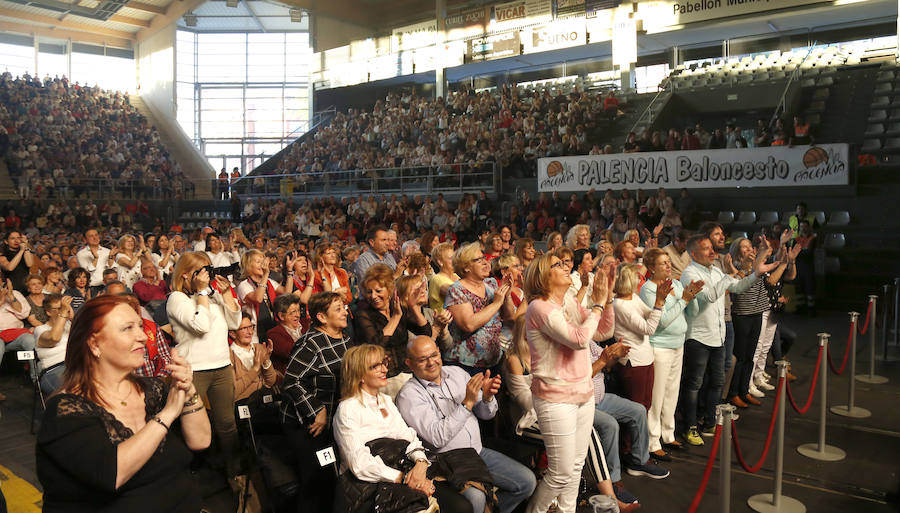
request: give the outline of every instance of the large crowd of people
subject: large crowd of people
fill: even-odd
[[[313,137],[294,144],[270,174],[298,174],[297,181],[301,186],[325,171],[333,182],[355,181],[363,186],[376,175],[383,178],[397,178],[400,168],[419,170],[430,168],[440,178],[450,180],[462,174],[485,172],[487,163],[498,162],[509,176],[533,176],[536,171],[536,159],[541,157],[586,154],[603,146],[594,143],[600,130],[621,114],[619,102],[614,93],[589,93],[576,90],[568,94],[558,94],[547,89],[540,91],[520,91],[513,85],[505,85],[494,90],[477,92],[466,87],[443,98],[432,99],[420,97],[411,92],[390,93],[369,110],[355,109],[337,113],[330,123],[318,129]],[[343,171],[359,172],[357,177]]]
[[[183,194],[189,183],[160,141],[159,132],[130,103],[128,94],[72,83],[65,77],[39,79],[28,74],[15,78],[8,71],[0,75],[0,159],[5,159],[21,199],[78,198],[92,191],[103,191],[106,198],[113,193],[134,198],[172,198]]]
[[[682,445],[702,445],[715,426],[714,407],[725,400],[741,408],[756,407],[771,388],[767,357],[783,358],[791,343],[790,329],[778,321],[785,304],[783,282],[793,280],[809,308],[814,221],[801,203],[787,226],[772,226],[726,247],[723,228],[714,222],[692,225],[697,208],[686,190],[676,200],[661,189],[652,196],[627,191],[524,198],[508,213],[485,195],[464,198],[452,207],[444,198],[320,199],[302,205],[245,203],[239,224],[219,220],[191,235],[160,228],[147,232],[105,227],[91,216],[84,231],[26,232],[27,219],[6,228],[0,259],[4,285],[0,289],[0,353],[36,348],[37,360],[29,369],[45,394],[51,395],[38,438],[38,470],[48,511],[148,510],[197,511],[197,490],[185,484],[190,452],[208,447],[214,434],[221,469],[239,498],[246,499],[248,463],[243,453],[234,407],[273,392],[280,395],[278,422],[296,464],[297,510],[371,511],[385,496],[419,510],[437,503],[443,511],[546,511],[553,502],[563,512],[575,511],[583,473],[595,493],[628,512],[641,504],[624,486],[623,475],[664,480],[671,472],[663,466]],[[482,440],[496,434],[514,440],[539,439],[541,455],[525,462]],[[334,446],[341,477],[318,463],[317,451]]]

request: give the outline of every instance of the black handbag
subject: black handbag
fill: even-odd
[[[370,483],[359,480],[348,470],[342,474],[340,480],[340,491],[344,496],[348,513],[412,513],[427,509],[429,505],[428,497],[424,493],[410,488],[402,483]],[[404,472],[411,470],[415,463],[406,455],[406,449],[409,445],[409,441],[384,438],[379,438],[366,443],[373,455],[381,457],[385,464]]]

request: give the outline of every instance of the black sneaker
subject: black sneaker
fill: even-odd
[[[624,486],[613,486],[615,495],[617,499],[623,503],[628,504],[632,504],[638,502],[638,499],[634,495],[627,491]]]
[[[663,479],[669,476],[670,472],[666,469],[651,463],[649,461],[642,465],[627,468],[626,470],[629,475],[636,476],[645,476],[654,479]]]

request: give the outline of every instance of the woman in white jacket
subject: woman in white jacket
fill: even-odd
[[[226,279],[218,275],[211,285],[208,267],[211,263],[205,252],[189,252],[180,257],[173,271],[172,288],[166,307],[169,319],[172,326],[178,352],[191,364],[197,395],[189,401],[199,402],[199,396],[205,396],[210,407],[212,420],[226,456],[226,464],[229,477],[235,477],[238,473],[237,452],[237,434],[233,410],[234,400],[234,380],[228,341],[228,329],[238,329],[241,319],[241,311]]]

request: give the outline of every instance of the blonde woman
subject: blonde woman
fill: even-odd
[[[561,233],[555,231],[550,233],[547,237],[547,248],[545,253],[550,253],[558,248],[563,246],[563,238]]]
[[[452,243],[445,242],[437,245],[433,248],[431,253],[432,261],[439,267],[439,272],[434,274],[429,282],[429,305],[434,312],[441,312],[444,308],[444,303],[448,290],[453,283],[459,280],[459,276],[454,272],[452,260],[454,251]]]
[[[199,395],[204,397],[211,410],[212,421],[225,454],[227,471],[230,479],[238,475],[237,436],[234,414],[234,374],[232,369],[228,338],[228,329],[235,330],[240,327],[241,309],[230,291],[229,281],[219,275],[212,282],[208,272],[210,258],[203,252],[189,252],[180,257],[173,271],[171,293],[166,305],[167,314],[172,327],[178,353],[185,358],[193,370],[193,382]]]
[[[368,483],[401,483],[430,497],[435,491],[434,483],[425,476],[429,465],[422,444],[415,431],[406,424],[390,397],[378,391],[387,384],[387,369],[383,347],[372,344],[364,344],[348,349],[344,356],[341,371],[341,400],[336,409],[333,422],[334,436],[341,453],[341,474],[349,470],[356,479]],[[373,455],[367,443],[380,438],[388,438],[408,441],[405,452],[416,463],[411,470],[405,473],[386,464],[380,456]],[[339,490],[339,500],[351,494],[351,490]],[[341,513],[346,512],[346,507],[335,509]]]
[[[281,285],[269,277],[270,272],[268,259],[261,250],[251,249],[244,254],[241,259],[241,276],[242,280],[238,286],[236,292],[245,312],[251,316],[253,323],[256,327],[253,343],[265,338],[266,332],[277,325],[274,315],[274,300],[279,295],[292,293],[294,285],[293,274],[293,264],[296,257],[286,258],[287,269],[285,284]]]
[[[645,305],[637,295],[640,284],[640,267],[635,264],[625,264],[620,267],[614,288],[615,296],[614,306],[615,314],[615,337],[623,342],[629,349],[627,356],[619,361],[623,366],[620,370],[627,398],[642,405],[647,409],[650,408],[653,385],[653,351],[648,337],[655,332],[659,323],[667,295],[671,292],[673,286],[671,280],[662,281],[657,288],[652,309]]]
[[[663,447],[680,449],[681,445],[675,438],[675,411],[677,404],[681,378],[684,346],[687,327],[685,310],[692,307],[694,316],[698,309],[693,300],[696,295],[703,287],[703,281],[693,281],[686,287],[677,281],[672,281],[672,264],[666,252],[657,248],[651,248],[645,253],[644,260],[650,271],[650,277],[640,289],[640,297],[647,306],[655,304],[657,288],[668,280],[672,282],[672,291],[666,296],[659,324],[656,330],[649,338],[654,356],[653,364],[654,382],[651,395],[651,405],[648,412],[649,449],[651,455],[660,461],[671,461]]]
[[[590,247],[591,238],[590,227],[585,224],[579,224],[572,227],[567,234],[566,246],[575,251],[579,249],[589,249]]]
[[[537,488],[528,507],[528,513],[545,512],[556,499],[561,513],[574,513],[581,471],[587,454],[594,414],[593,387],[589,343],[594,338],[607,339],[613,331],[614,313],[605,307],[608,296],[606,280],[595,280],[595,287],[591,294],[594,302],[590,310],[583,309],[567,292],[571,282],[569,271],[557,256],[548,253],[528,266],[525,277],[525,290],[529,303],[525,316],[525,334],[531,356],[533,404],[548,455],[548,472]]]
[[[511,283],[505,280],[502,284],[490,276],[491,267],[481,249],[480,243],[466,244],[454,253],[453,260],[453,267],[461,279],[452,285],[448,291],[445,306],[453,314],[453,322],[450,327],[454,342],[445,353],[445,361],[456,363],[473,375],[489,369],[496,375],[502,354],[500,340],[500,335],[503,320],[513,319],[515,307],[511,298]]]
[[[130,289],[142,277],[141,270],[141,257],[148,251],[144,245],[143,236],[140,239],[140,248],[137,248],[137,242],[134,236],[130,235],[124,235],[118,239],[117,247],[119,251],[116,256],[116,263],[115,267],[117,271],[119,279]]]

